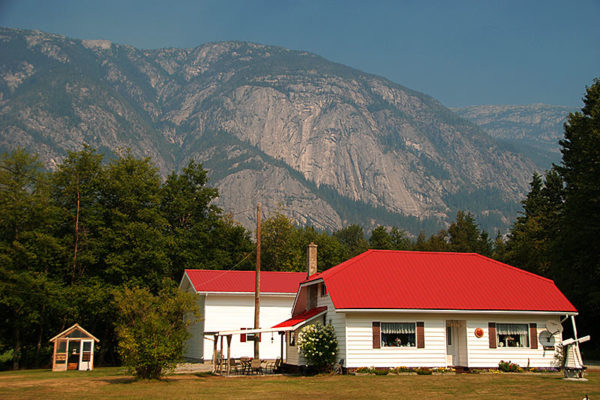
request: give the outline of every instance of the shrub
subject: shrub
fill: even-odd
[[[307,326],[302,329],[298,336],[298,347],[306,359],[309,365],[314,367],[321,372],[331,370],[336,361],[337,349],[337,341],[334,328],[330,325],[325,326],[318,321],[316,324]]]
[[[386,368],[384,369],[374,369],[374,374],[380,376],[388,375],[390,371],[390,370]]]
[[[417,375],[432,375],[432,371],[430,368],[420,367],[418,368],[416,368],[415,372],[416,370]]]
[[[375,368],[363,367],[359,367],[361,368],[357,368],[356,373],[364,373],[369,374],[373,373],[374,369]]]
[[[498,365],[498,369],[503,372],[523,372],[523,370],[518,364],[510,362],[510,361],[506,362],[502,360],[501,360]]]
[[[183,348],[188,337],[187,326],[194,320],[189,318],[184,319],[184,315],[191,313],[196,316],[197,310],[194,296],[188,293],[184,293],[175,288],[164,288],[156,297],[145,288],[124,288],[122,292],[115,292],[115,300],[118,311],[118,319],[116,323],[116,329],[119,353],[125,366],[138,378],[147,379],[159,379],[168,370],[172,368],[182,357]]]
[[[454,369],[450,368],[442,367],[438,367],[440,368],[434,368],[433,367],[432,372],[437,373],[447,373],[454,372]]]

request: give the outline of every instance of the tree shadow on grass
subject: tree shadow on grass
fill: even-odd
[[[109,384],[130,384],[139,381],[139,380],[133,377],[119,377],[121,378],[103,379],[101,380]]]

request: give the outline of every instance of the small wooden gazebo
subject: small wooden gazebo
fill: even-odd
[[[94,350],[94,343],[100,341],[76,323],[72,326],[57,335],[50,340],[54,345],[52,371],[79,370],[93,370]]]

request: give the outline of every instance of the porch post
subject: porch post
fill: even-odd
[[[218,338],[218,334],[215,334],[214,337],[214,341],[213,360],[213,373],[216,373],[217,371],[217,354]]]
[[[223,341],[223,336],[220,336],[220,346],[219,369],[219,373],[222,374],[223,370],[223,348],[224,350]]]
[[[284,346],[285,336],[285,332],[279,332],[280,338],[280,344],[281,360],[282,364],[284,361]]]
[[[231,360],[230,362],[231,349],[232,335],[227,335],[227,363],[226,370],[228,375],[230,374]]]

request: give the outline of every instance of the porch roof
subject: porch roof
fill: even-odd
[[[319,307],[313,308],[303,313],[297,315],[272,327],[274,328],[281,329],[291,328],[287,330],[294,330],[303,324],[323,314],[327,311],[327,306],[323,306]]]

